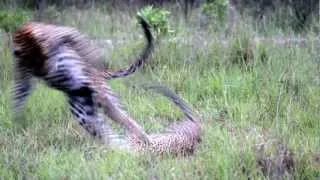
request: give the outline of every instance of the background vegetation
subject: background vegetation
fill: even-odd
[[[320,179],[320,86],[319,1],[273,1],[269,0],[253,1],[218,0],[214,1],[84,1],[9,1],[1,0],[2,17],[15,19],[10,21],[1,21],[0,50],[0,179],[204,179]],[[161,21],[154,31],[161,29],[172,33],[162,33],[153,58],[146,68],[128,78],[110,81],[111,86],[121,96],[121,100],[132,116],[150,132],[157,132],[167,124],[182,117],[181,113],[168,101],[162,97],[127,85],[142,82],[156,81],[169,86],[190,103],[200,113],[205,129],[203,141],[194,156],[185,158],[166,157],[153,159],[146,154],[135,155],[115,149],[107,149],[86,136],[73,119],[62,94],[48,88],[40,83],[26,105],[22,120],[12,121],[10,91],[13,75],[11,50],[7,43],[7,26],[10,31],[31,17],[42,21],[66,25],[75,27],[92,38],[92,43],[100,49],[110,67],[115,68],[126,66],[143,46],[142,32],[135,19],[137,12],[150,3],[156,8],[165,8],[148,12],[149,19],[155,16],[155,22]],[[156,12],[171,12],[167,17]]]

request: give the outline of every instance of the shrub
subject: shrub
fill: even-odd
[[[11,47],[11,32],[15,31],[18,27],[29,19],[29,18],[28,14],[23,11],[18,11],[18,10],[14,12],[12,11],[0,11],[0,29],[1,29],[7,34],[8,38],[8,47]]]
[[[161,8],[155,8],[152,6],[147,6],[138,12],[137,15],[145,18],[150,25],[155,29],[157,35],[165,35],[171,32],[173,32],[169,27],[168,19],[170,12]]]
[[[6,11],[0,11],[0,29],[4,30],[7,33],[13,32],[16,28],[25,22],[29,19],[28,14],[23,11],[18,11],[18,10],[14,12]]]

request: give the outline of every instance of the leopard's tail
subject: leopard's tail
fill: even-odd
[[[145,37],[147,41],[147,45],[142,52],[138,57],[129,67],[111,72],[106,71],[104,74],[105,79],[110,80],[108,79],[113,79],[118,78],[125,77],[132,74],[133,73],[138,69],[144,65],[150,57],[152,53],[154,50],[154,38],[150,30],[150,26],[146,21],[145,19],[139,16],[139,18],[138,16],[141,25],[144,32]]]
[[[193,111],[185,101],[174,92],[170,89],[165,86],[157,85],[143,85],[143,88],[146,89],[151,89],[158,93],[159,93],[166,97],[176,104],[182,112],[183,112],[187,119],[193,122],[198,123],[200,119],[197,114]]]

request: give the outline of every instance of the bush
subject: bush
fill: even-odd
[[[171,32],[173,32],[170,28],[169,26],[168,19],[170,12],[166,10],[159,8],[155,8],[152,6],[147,6],[138,12],[137,15],[145,18],[150,25],[154,28],[158,36],[159,35],[165,35]]]
[[[0,29],[4,30],[7,34],[8,33],[15,31],[17,27],[18,27],[29,19],[29,18],[28,14],[23,11],[20,11],[18,10],[14,12],[8,11],[0,11]]]
[[[29,18],[28,14],[23,11],[18,11],[18,10],[14,12],[8,11],[0,11],[0,29],[1,29],[5,32],[6,32],[8,39],[8,47],[11,48],[11,32],[15,31],[18,27],[28,20]]]

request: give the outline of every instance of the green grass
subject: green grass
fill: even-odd
[[[266,58],[263,62],[260,58],[261,49],[252,46],[253,55],[252,64],[247,70],[242,63],[232,63],[231,52],[234,48],[234,38],[243,38],[241,27],[234,37],[226,39],[226,46],[213,38],[224,35],[222,31],[207,29],[197,30],[197,23],[192,24],[186,25],[180,22],[172,27],[177,29],[175,36],[163,37],[164,41],[158,45],[152,60],[146,69],[141,70],[129,78],[110,81],[111,86],[121,96],[121,100],[131,115],[150,132],[156,132],[170,122],[182,117],[182,113],[166,99],[140,89],[127,86],[128,83],[158,81],[174,89],[200,113],[204,127],[203,141],[194,156],[185,158],[176,158],[168,157],[152,159],[146,154],[135,155],[117,150],[110,150],[95,142],[89,137],[84,135],[82,130],[72,118],[63,94],[48,88],[40,83],[29,99],[24,110],[23,118],[19,120],[11,120],[10,87],[12,83],[12,58],[6,42],[6,37],[1,34],[0,49],[0,85],[1,89],[0,104],[0,179],[150,179],[156,177],[163,179],[249,179],[266,179],[257,160],[270,158],[276,160],[280,158],[276,150],[282,145],[293,153],[294,171],[284,175],[285,179],[292,176],[296,179],[316,179],[320,177],[320,78],[319,43],[309,43],[304,47],[275,45],[271,43],[260,43]],[[73,8],[73,11],[64,11],[57,17],[59,22],[77,27],[83,32],[91,36],[115,39],[125,39],[125,43],[115,44],[113,50],[103,49],[104,53],[108,55],[110,64],[115,68],[127,65],[142,47],[141,29],[130,15],[116,13],[110,14],[92,9],[79,12]],[[193,43],[185,44],[180,41],[173,41],[173,38],[188,39]],[[243,28],[253,34],[258,34],[253,27]],[[312,41],[315,37],[311,33],[306,35]],[[264,151],[258,151],[263,143]]]

